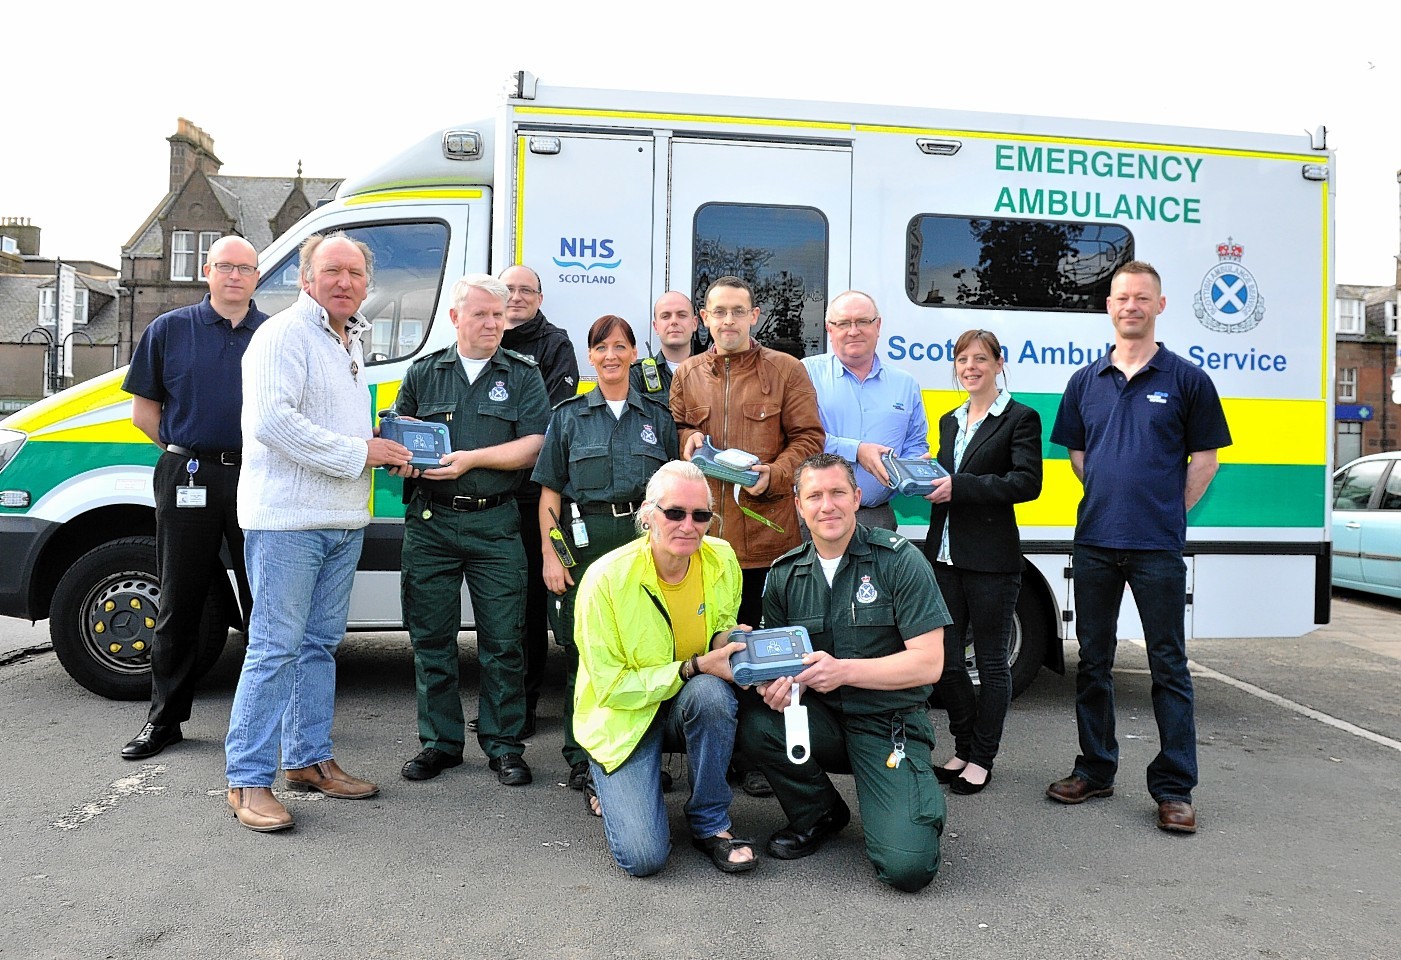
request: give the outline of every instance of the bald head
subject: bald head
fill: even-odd
[[[210,248],[203,271],[210,293],[210,304],[220,316],[236,325],[246,315],[259,278],[257,267],[257,252],[251,244],[242,237],[231,235],[218,239]]]
[[[678,363],[690,356],[692,338],[697,328],[698,320],[690,300],[682,293],[675,291],[667,291],[654,304],[652,326],[658,338],[663,356],[672,363]]]

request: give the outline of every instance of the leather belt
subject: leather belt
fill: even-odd
[[[165,450],[180,456],[196,459],[209,458],[221,465],[228,466],[241,466],[241,451],[233,451],[213,452],[201,454],[191,449],[174,444],[167,444]]]
[[[596,515],[611,514],[615,519],[634,515],[641,506],[640,502],[616,503],[600,503],[578,504],[580,513],[586,515]]]
[[[419,495],[432,504],[449,508],[462,512],[475,512],[490,509],[514,500],[514,493],[501,494],[483,498],[477,498],[461,496],[442,496],[433,494],[420,490]]]

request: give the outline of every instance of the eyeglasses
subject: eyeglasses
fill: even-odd
[[[850,320],[845,320],[827,321],[828,328],[834,331],[844,332],[853,328],[862,329],[867,329],[879,321],[880,317],[874,317],[870,318],[858,318]]]
[[[525,286],[507,286],[508,294],[514,295],[529,296],[539,294],[538,290],[534,288]]]
[[[722,321],[729,317],[739,320],[749,316],[753,313],[754,307],[748,308],[734,308],[728,310],[724,308],[713,309],[709,309],[705,311],[708,317],[713,319]]]
[[[671,522],[682,522],[688,514],[686,510],[679,508],[666,508],[658,507],[663,516]],[[708,524],[713,518],[714,512],[707,509],[697,509],[688,512],[692,519],[698,525]]]
[[[241,276],[247,277],[252,275],[258,271],[256,265],[240,264],[235,264],[227,262],[218,262],[211,265],[215,272],[222,275],[229,275],[236,271]]]

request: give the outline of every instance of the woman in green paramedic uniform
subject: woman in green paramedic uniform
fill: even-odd
[[[661,465],[678,457],[678,434],[668,406],[629,386],[629,369],[637,354],[635,335],[627,321],[609,314],[596,320],[588,332],[588,358],[597,375],[597,389],[562,401],[554,410],[532,479],[541,485],[540,518],[544,584],[554,596],[550,612],[556,643],[565,650],[567,670],[563,754],[570,767],[569,787],[582,790],[588,777],[588,756],[575,739],[571,725],[578,656],[574,641],[575,590],[590,562],[635,538],[634,515],[643,502],[648,480]],[[566,566],[559,553],[562,544],[575,565]]]

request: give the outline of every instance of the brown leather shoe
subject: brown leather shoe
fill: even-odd
[[[239,822],[248,829],[258,832],[275,832],[293,827],[293,817],[267,787],[228,788],[227,801]]]
[[[1192,804],[1184,801],[1176,800],[1165,800],[1158,803],[1158,812],[1157,825],[1159,829],[1170,832],[1193,833],[1197,832],[1196,814]]]
[[[380,791],[378,785],[352,776],[341,769],[333,758],[305,768],[284,770],[287,789],[300,792],[319,791],[328,797],[342,799],[360,799],[372,797]]]
[[[1086,778],[1073,774],[1049,785],[1046,791],[1046,797],[1064,804],[1078,804],[1092,798],[1113,796],[1114,786],[1094,786]]]

